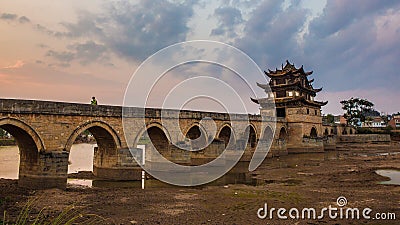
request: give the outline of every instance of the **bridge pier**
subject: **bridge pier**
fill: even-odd
[[[19,170],[19,178],[18,183],[20,187],[28,188],[33,189],[40,189],[55,188],[66,189],[67,180],[68,158],[69,153],[65,151],[55,151],[47,152],[41,151],[43,152],[39,152],[37,160],[34,162],[26,160],[21,160]]]
[[[34,189],[45,189],[54,188],[65,189],[67,184],[68,172],[68,166],[69,152],[65,151],[42,151],[37,154],[36,159],[25,160],[22,158],[20,162],[18,185],[23,188]],[[93,173],[98,179],[113,180],[141,180],[141,167],[136,163],[128,149],[120,149],[118,155],[112,157],[108,156],[103,159],[98,151],[98,148],[95,148],[95,158],[93,168]]]
[[[101,153],[98,148],[95,148],[95,156],[93,168],[93,173],[98,179],[115,180],[123,181],[130,180],[141,180],[141,174],[142,168],[138,165],[133,156],[129,148],[122,148],[118,150],[118,155],[112,156],[113,157],[107,156],[107,161],[104,161],[99,158]],[[139,153],[142,149],[137,149]]]

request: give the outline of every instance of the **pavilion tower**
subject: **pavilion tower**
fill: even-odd
[[[256,83],[257,85],[265,90],[267,94],[267,98],[256,99],[252,99],[253,102],[260,104],[261,110],[266,107],[273,97],[275,102],[277,121],[277,132],[274,134],[279,134],[279,129],[284,123],[287,130],[287,138],[286,143],[288,152],[323,151],[323,144],[321,139],[322,135],[322,124],[321,107],[327,104],[326,102],[315,101],[316,94],[322,90],[322,88],[315,89],[312,84],[314,80],[308,78],[314,71],[305,72],[303,66],[297,68],[287,60],[286,65],[279,69],[264,71],[266,75],[270,78],[269,85]],[[266,91],[269,90],[268,85],[271,91]]]

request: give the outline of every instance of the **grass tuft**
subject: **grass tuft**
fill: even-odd
[[[0,225],[6,225],[10,224],[19,225],[59,225],[82,224],[88,225],[95,224],[106,224],[108,220],[107,219],[95,214],[85,214],[80,212],[79,209],[73,206],[70,206],[65,209],[55,217],[50,217],[47,213],[46,215],[47,208],[45,207],[40,210],[39,213],[33,213],[33,207],[38,198],[34,198],[29,200],[21,210],[15,222],[11,223],[6,220],[7,214],[6,209],[3,213],[3,219],[0,223]]]

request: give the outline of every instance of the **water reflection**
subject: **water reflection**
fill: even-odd
[[[69,159],[68,173],[76,173],[80,171],[93,171],[93,165],[94,147],[98,146],[95,144],[89,144],[83,143],[81,144],[74,144],[71,149]],[[19,167],[19,162],[20,158],[19,154],[19,150],[17,146],[0,146],[0,178],[11,179],[18,179]]]
[[[248,162],[239,162],[232,170],[223,176],[216,180],[205,185],[210,186],[221,186],[229,184],[237,184],[256,185],[260,183],[248,170]],[[74,186],[78,185],[88,187],[116,188],[141,188],[141,181],[118,181],[102,180],[72,179],[68,179],[68,184]],[[177,187],[174,185],[168,184],[158,180],[154,179],[145,179],[145,189],[151,188],[170,187]]]
[[[68,178],[67,183],[68,184],[74,186],[75,186],[92,187],[93,185],[93,180],[87,179],[80,179]]]
[[[220,186],[230,184],[241,184],[252,185],[265,184],[265,181],[257,179],[257,171],[270,171],[275,169],[294,168],[298,166],[311,167],[318,166],[325,161],[330,160],[339,160],[347,157],[350,155],[358,155],[361,153],[353,153],[342,151],[328,151],[323,153],[313,153],[293,154],[276,158],[269,158],[265,160],[260,169],[252,173],[248,171],[248,162],[240,162],[227,174],[207,185],[215,185]],[[76,173],[80,171],[93,171],[93,157],[95,144],[73,144],[69,158],[70,164],[68,167],[68,173]],[[13,179],[18,179],[19,159],[19,151],[17,146],[0,146],[0,178]],[[105,187],[109,188],[118,187],[124,187],[141,188],[141,181],[111,181],[84,179],[68,179],[69,186],[100,187]],[[392,170],[380,170],[376,171],[379,175],[390,177],[392,181],[382,182],[388,184],[395,184],[400,185],[400,171]],[[147,179],[145,182],[145,188],[176,187],[154,179]],[[398,154],[393,152],[389,154]],[[386,153],[378,153],[382,155]]]
[[[17,146],[0,146],[0,178],[11,179],[18,179],[19,167],[19,158],[20,158],[19,154],[19,150]]]
[[[93,171],[93,167],[94,147],[98,146],[96,145],[98,144],[91,144],[84,143],[80,144],[74,144],[71,149],[69,157],[69,160],[68,173],[76,173],[80,171]]]
[[[400,171],[396,170],[391,170],[387,169],[389,170],[376,170],[375,172],[379,175],[387,177],[388,177],[392,180],[380,182],[382,184],[389,184],[400,185]]]

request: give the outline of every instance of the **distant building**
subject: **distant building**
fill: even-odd
[[[333,121],[334,124],[339,124],[337,125],[342,124],[347,125],[347,119],[342,115],[335,115]]]
[[[340,116],[334,116],[334,124],[340,124]]]
[[[399,129],[400,127],[400,115],[395,115],[395,117],[394,115],[388,123],[388,125],[392,127],[393,128]]]
[[[386,126],[386,124],[382,117],[378,116],[374,116],[376,117],[372,117],[369,121],[368,119],[364,122],[361,123],[361,127],[379,128],[387,127]]]
[[[345,124],[346,126],[347,123],[347,119],[343,116],[339,116],[339,124]]]

